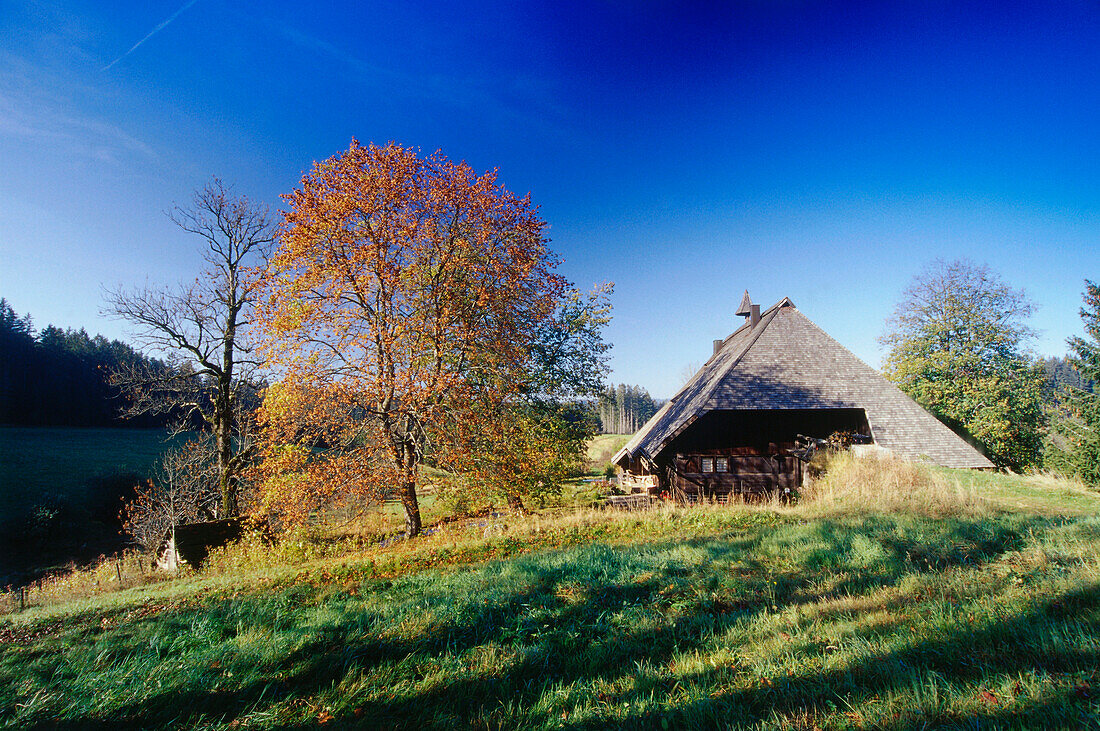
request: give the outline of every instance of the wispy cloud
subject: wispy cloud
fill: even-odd
[[[153,36],[162,30],[175,20],[181,14],[195,4],[199,0],[189,0],[166,19],[156,26],[128,50],[105,66],[101,71],[107,71],[120,61],[128,56]]]
[[[511,72],[489,76],[461,76],[451,73],[412,73],[392,67],[370,63],[330,42],[302,32],[286,24],[264,22],[265,26],[297,46],[319,55],[328,56],[351,69],[360,83],[384,89],[389,93],[428,100],[471,112],[487,113],[511,120],[519,120],[549,128],[564,115],[564,110],[548,101],[551,95],[543,81]]]
[[[69,82],[36,69],[32,76],[20,72],[18,60],[0,53],[0,64],[14,70],[0,77],[0,139],[22,139],[31,143],[27,148],[40,151],[55,150],[67,155],[91,158],[114,164],[135,159],[154,160],[157,154],[151,147],[119,126],[74,103],[70,96],[60,91]]]

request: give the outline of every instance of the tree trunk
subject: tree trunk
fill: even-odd
[[[231,474],[230,463],[232,456],[232,434],[229,415],[223,416],[219,414],[215,430],[216,465],[221,499],[221,513],[220,518],[234,517],[238,512],[236,482],[235,476]]]
[[[526,513],[521,497],[517,494],[510,494],[507,495],[507,503],[510,510],[520,515],[525,515]]]
[[[416,486],[415,479],[406,479],[402,488],[401,499],[405,514],[406,537],[411,538],[416,537],[421,531],[422,526],[416,491]]]

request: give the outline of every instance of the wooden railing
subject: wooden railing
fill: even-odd
[[[659,480],[657,475],[635,475],[631,473],[623,473],[619,478],[619,486],[624,490],[631,492],[646,492],[659,486]]]

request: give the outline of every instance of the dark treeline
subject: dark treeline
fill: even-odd
[[[660,404],[652,398],[645,388],[635,385],[618,384],[610,387],[601,394],[596,405],[597,414],[604,434],[631,434],[638,430],[658,409]]]
[[[35,333],[30,315],[19,317],[5,299],[0,298],[0,424],[23,426],[61,426],[84,427],[120,426],[144,428],[165,426],[165,416],[141,417],[123,420],[118,416],[122,401],[108,381],[110,371],[120,366],[138,364],[154,368],[164,368],[160,362],[146,358],[125,343],[98,335],[90,337],[85,330],[63,329],[50,325]]]

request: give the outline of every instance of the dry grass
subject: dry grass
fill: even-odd
[[[20,603],[27,607],[59,605],[116,592],[128,588],[166,581],[173,577],[154,569],[148,556],[136,551],[127,551],[116,557],[102,557],[90,566],[43,577],[23,587],[22,594],[17,590],[9,590],[4,600],[0,600],[0,615],[20,611]]]
[[[825,473],[808,485],[803,493],[808,509],[816,508],[826,513],[868,513],[901,512],[934,516],[987,514],[994,508],[993,504],[973,488],[925,464],[885,455],[855,456],[851,453],[843,452],[830,457]]]

